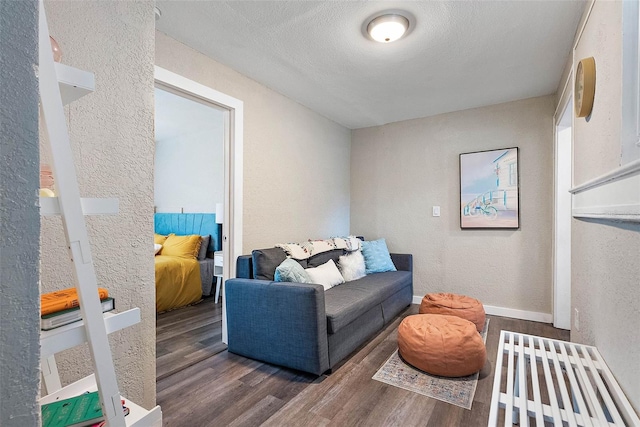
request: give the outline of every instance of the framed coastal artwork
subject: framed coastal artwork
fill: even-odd
[[[459,154],[460,170],[460,225],[462,229],[519,229],[519,198],[518,147]]]

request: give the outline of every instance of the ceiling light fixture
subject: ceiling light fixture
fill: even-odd
[[[379,15],[370,21],[367,26],[367,32],[373,40],[383,43],[389,43],[397,40],[403,37],[409,28],[409,20],[404,16],[397,13]]]
[[[161,18],[162,14],[161,10],[156,6],[154,9],[155,21],[157,21]]]

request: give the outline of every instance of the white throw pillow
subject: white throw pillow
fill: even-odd
[[[358,250],[339,257],[339,265],[340,271],[345,281],[352,281],[366,276],[365,261],[362,251]]]
[[[160,244],[154,243],[154,252],[155,250],[154,254],[157,255],[160,250],[162,249],[162,245]]]
[[[308,268],[304,270],[309,276],[311,283],[323,285],[325,291],[335,286],[345,282],[334,262],[331,258],[329,261],[315,268]]]

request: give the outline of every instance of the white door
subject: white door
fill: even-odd
[[[555,134],[555,181],[554,196],[555,200],[554,225],[554,323],[555,328],[571,329],[571,226],[572,216],[571,212],[572,200],[569,191],[572,186],[572,97],[570,97],[556,125]]]

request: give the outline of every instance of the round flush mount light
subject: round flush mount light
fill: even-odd
[[[394,13],[385,13],[377,16],[370,20],[366,26],[366,30],[371,39],[383,43],[389,43],[397,40],[401,38],[406,34],[410,27],[410,20],[402,14],[396,12]]]

